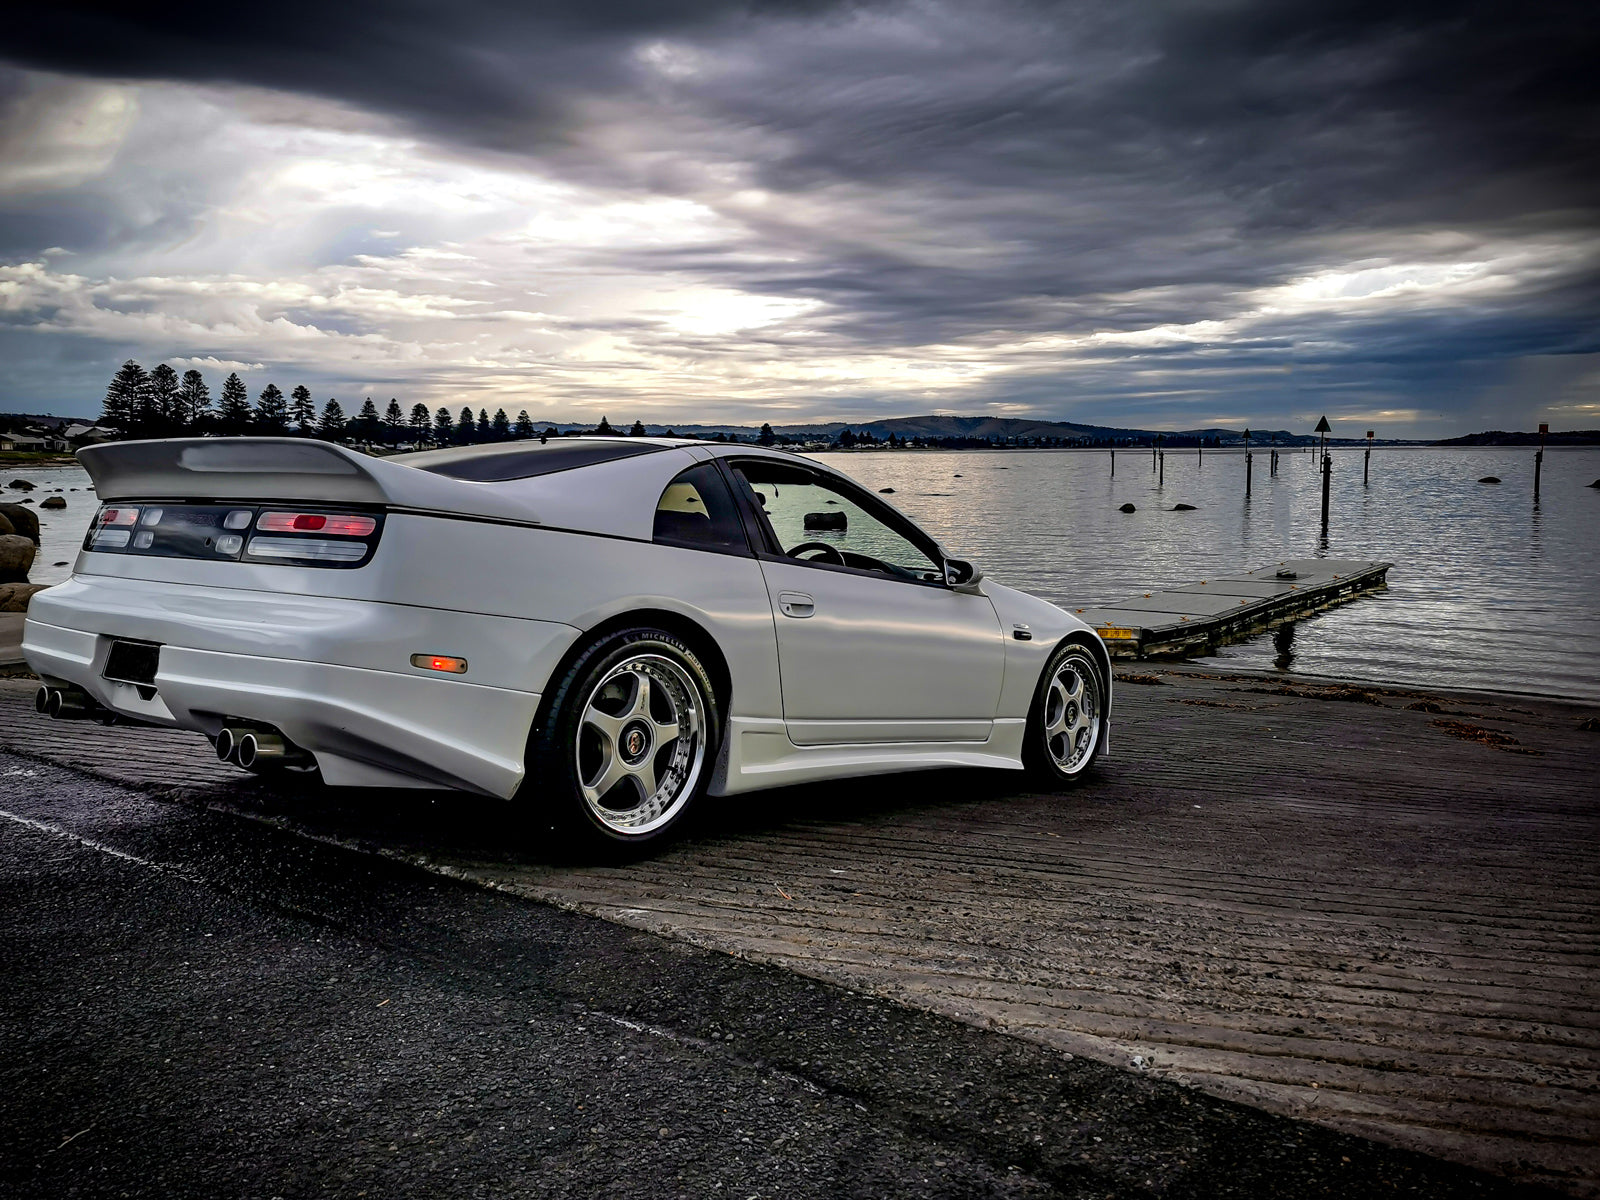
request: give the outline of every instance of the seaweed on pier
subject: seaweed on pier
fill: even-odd
[[[1542,755],[1541,751],[1523,747],[1516,737],[1502,731],[1493,730],[1461,721],[1445,719],[1432,721],[1433,725],[1458,738],[1512,753]]]

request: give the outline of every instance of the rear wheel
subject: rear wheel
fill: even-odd
[[[1041,677],[1029,717],[1024,749],[1025,766],[1040,780],[1054,784],[1075,783],[1087,773],[1100,753],[1108,690],[1103,669],[1091,650],[1080,643],[1071,642],[1057,648]]]
[[[528,783],[521,801],[538,807],[564,835],[584,848],[615,853],[658,844],[678,826],[708,783],[720,732],[720,717],[709,675],[693,649],[677,636],[655,628],[634,628],[609,635],[584,651],[557,682],[543,721],[530,740]]]

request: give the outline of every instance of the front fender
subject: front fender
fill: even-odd
[[[986,580],[983,586],[992,601],[1006,636],[1006,665],[998,718],[1027,718],[1041,674],[1054,650],[1065,640],[1077,641],[1089,647],[1100,661],[1106,684],[1106,697],[1102,733],[1108,748],[1113,679],[1110,655],[1094,629],[1057,606],[1025,592]],[[1015,636],[1020,631],[1031,635],[1027,640],[1020,640]]]

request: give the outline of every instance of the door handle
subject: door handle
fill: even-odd
[[[778,597],[779,603],[779,609],[784,615],[795,618],[804,618],[812,616],[815,611],[815,601],[810,595],[796,592],[781,592]]]

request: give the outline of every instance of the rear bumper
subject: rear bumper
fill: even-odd
[[[527,737],[547,675],[578,631],[564,625],[358,601],[205,588],[81,575],[36,597],[24,629],[23,656],[43,678],[78,685],[113,712],[144,721],[213,735],[231,719],[269,724],[315,756],[326,781],[337,786],[449,786],[508,799],[522,782]],[[120,636],[162,644],[154,694],[101,676],[112,641]],[[411,668],[410,653],[451,654],[467,658],[473,680]]]

